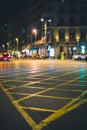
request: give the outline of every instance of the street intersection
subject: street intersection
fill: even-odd
[[[21,117],[26,121],[29,127],[29,130],[50,130],[54,128],[56,128],[53,130],[62,130],[62,124],[64,123],[65,126],[65,122],[63,122],[58,125],[58,121],[60,122],[61,119],[65,118],[72,112],[76,111],[80,111],[80,107],[85,106],[83,105],[87,103],[87,63],[84,61],[61,60],[16,60],[18,61],[4,62],[0,62],[0,87],[3,92],[10,101],[12,105],[16,108],[17,112],[20,113]],[[80,128],[83,127],[84,123],[78,119],[80,117],[77,117],[77,119],[74,123],[73,121],[72,124],[77,124],[81,125]],[[75,130],[80,130],[78,126],[76,127],[78,128],[74,129]],[[72,114],[71,119],[74,118]],[[52,124],[53,128],[49,126]]]

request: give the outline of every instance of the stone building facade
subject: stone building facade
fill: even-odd
[[[22,48],[26,47],[30,49],[33,49],[35,46],[37,49],[37,51],[39,54],[45,50],[44,52],[47,53],[50,51],[48,49],[49,47],[54,49],[54,57],[57,58],[58,56],[58,54],[60,54],[63,52],[67,53],[66,54],[66,58],[72,58],[72,55],[78,53],[82,53],[81,47],[85,47],[85,52],[87,52],[87,16],[86,18],[87,12],[87,1],[85,0],[54,0],[56,1],[50,0],[37,0],[39,1],[34,0],[30,0],[24,12],[23,12],[19,15],[13,20],[10,20],[8,23],[8,39],[7,37],[8,43],[10,40],[11,46],[13,49],[12,44],[14,45],[15,40],[14,42],[15,37],[18,37],[19,41],[19,49],[22,50]],[[35,36],[32,32],[33,29],[37,29],[37,33],[35,38]],[[44,21],[41,21],[42,17]]]

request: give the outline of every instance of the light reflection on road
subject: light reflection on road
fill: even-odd
[[[66,61],[56,60],[17,60],[19,61],[5,62],[0,62],[0,72],[1,72],[0,76],[1,84],[0,86],[4,92],[9,98],[18,111],[20,112],[22,116],[26,121],[32,128],[34,130],[40,130],[44,127],[46,126],[53,121],[63,116],[69,112],[75,109],[86,102],[87,102],[87,98],[84,98],[87,92],[87,64],[83,62],[74,61],[64,60]],[[40,113],[44,113],[45,112],[46,113],[45,118],[41,117]],[[38,113],[37,116],[33,113]],[[83,84],[84,88],[80,86]],[[37,122],[38,117],[39,121]],[[29,113],[32,112],[33,114]]]

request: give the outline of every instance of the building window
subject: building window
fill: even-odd
[[[86,29],[81,29],[80,32],[80,40],[86,40]]]
[[[65,31],[66,30],[63,29],[59,30],[59,40],[65,40]]]
[[[75,40],[75,29],[70,29],[69,32],[69,39],[71,40]]]

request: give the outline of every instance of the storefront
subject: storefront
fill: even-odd
[[[68,46],[68,49],[67,47],[68,51],[67,58],[72,59],[72,56],[77,53],[77,47],[75,46]]]
[[[78,53],[83,54],[87,53],[87,42],[78,42]]]

